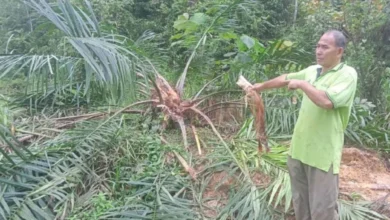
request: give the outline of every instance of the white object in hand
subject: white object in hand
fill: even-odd
[[[240,76],[237,82],[236,83],[237,85],[241,87],[241,88],[245,90],[249,87],[253,85],[248,81],[241,75]]]

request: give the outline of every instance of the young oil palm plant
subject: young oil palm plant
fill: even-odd
[[[136,72],[144,74],[145,70],[139,57],[132,51],[128,49],[128,43],[132,44],[126,37],[103,32],[100,28],[99,24],[88,0],[84,0],[84,8],[76,7],[68,0],[60,0],[55,5],[43,0],[26,0],[25,4],[44,17],[45,21],[41,21],[50,29],[53,25],[62,34],[62,38],[58,40],[58,47],[49,54],[4,54],[0,56],[0,77],[24,74],[28,82],[26,90],[27,95],[24,101],[44,105],[61,106],[60,102],[76,103],[80,106],[81,100],[89,103],[94,95],[97,100],[104,100],[116,105],[120,100],[129,99],[134,100],[136,89]],[[65,99],[65,95],[70,101]]]
[[[376,148],[381,151],[389,152],[389,148],[387,143],[389,142],[389,130],[387,126],[389,116],[385,114],[381,114],[377,113],[375,107],[372,103],[365,99],[361,99],[357,97],[354,102],[351,114],[351,118],[345,133],[346,137],[348,140],[357,144],[368,146],[374,148]]]

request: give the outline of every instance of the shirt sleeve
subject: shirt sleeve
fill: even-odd
[[[307,69],[304,69],[298,72],[292,73],[287,74],[286,79],[287,80],[295,79],[300,80],[305,80],[306,76],[306,72],[307,73],[309,68],[305,68]]]
[[[333,104],[334,108],[345,107],[349,105],[353,100],[355,94],[357,83],[357,78],[355,74],[348,73],[344,73],[337,78],[334,83],[331,84],[325,91],[328,97],[331,101]]]

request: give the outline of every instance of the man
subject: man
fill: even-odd
[[[316,56],[317,64],[295,73],[285,74],[263,83],[256,83],[250,88],[259,92],[268,89],[286,86],[291,90],[299,89],[303,91],[303,98],[298,120],[295,126],[288,157],[288,168],[291,181],[294,211],[297,220],[331,220],[338,219],[337,199],[338,195],[338,176],[344,139],[344,133],[349,119],[357,84],[357,74],[355,69],[341,62],[342,57],[346,44],[346,39],[340,31],[330,30],[323,35],[318,42],[316,49]]]

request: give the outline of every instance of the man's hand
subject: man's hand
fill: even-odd
[[[253,90],[253,85],[250,85],[244,88],[244,89],[246,93],[252,90]]]
[[[316,89],[315,87],[306,81],[302,80],[288,80],[288,89],[293,90],[297,89],[301,89],[308,97],[310,100],[318,106],[325,109],[331,109],[333,108],[333,104],[324,91]]]
[[[298,80],[292,79],[294,80],[288,80],[288,89],[291,90],[300,89],[303,81],[302,80]]]

